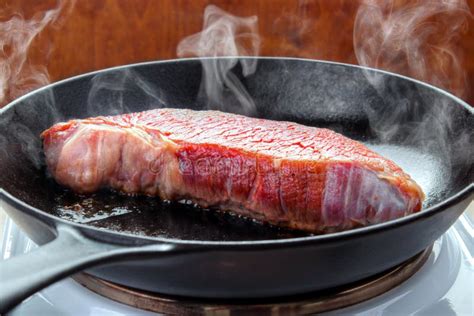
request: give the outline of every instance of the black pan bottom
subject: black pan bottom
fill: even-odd
[[[384,293],[404,282],[417,272],[424,264],[432,252],[432,245],[420,253],[394,268],[386,272],[351,285],[334,290],[321,293],[303,295],[296,297],[251,301],[231,301],[223,302],[179,297],[175,297],[132,289],[94,277],[85,273],[81,273],[73,277],[80,284],[96,293],[108,298],[137,308],[165,314],[182,315],[221,314],[244,315],[264,315],[268,314],[287,315],[298,315],[319,313],[344,307],[365,301]]]

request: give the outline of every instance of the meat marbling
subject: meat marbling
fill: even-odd
[[[42,133],[47,166],[57,182],[79,193],[90,193],[106,187],[130,194],[144,194],[170,200],[189,199],[204,207],[214,207],[272,224],[319,233],[338,231],[398,218],[421,209],[423,194],[419,186],[393,162],[370,150],[362,144],[327,129],[310,127],[294,123],[252,118],[215,111],[197,111],[181,109],[157,109],[144,112],[115,116],[91,118],[58,123]]]

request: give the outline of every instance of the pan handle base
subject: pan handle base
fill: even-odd
[[[95,241],[86,237],[72,227],[66,226],[57,226],[57,238],[29,253],[8,259],[0,263],[0,314],[6,313],[29,296],[55,282],[79,271],[115,260],[121,260],[141,259],[145,256],[156,256],[162,254],[174,254],[178,248],[175,244],[156,244],[139,247],[131,247]]]

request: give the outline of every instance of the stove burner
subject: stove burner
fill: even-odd
[[[345,287],[322,293],[310,293],[293,297],[274,298],[263,300],[215,301],[204,299],[177,297],[148,292],[126,287],[100,279],[84,273],[79,273],[72,278],[85,287],[109,299],[141,309],[166,314],[176,314],[180,315],[191,314],[214,314],[218,313],[233,314],[273,314],[294,315],[318,313],[348,306],[370,299],[386,292],[402,283],[416,273],[425,263],[432,251],[432,245],[426,249],[403,263],[381,274]]]

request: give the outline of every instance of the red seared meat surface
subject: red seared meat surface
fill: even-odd
[[[204,207],[214,207],[272,224],[318,233],[337,231],[398,218],[421,209],[423,194],[419,186],[393,162],[370,150],[362,144],[330,130],[305,126],[300,124],[259,119],[215,111],[196,111],[181,109],[158,109],[109,117],[99,117],[59,123],[42,133],[47,166],[57,182],[79,193],[90,193],[103,188],[110,188],[129,194],[144,194],[170,200],[189,199]]]

